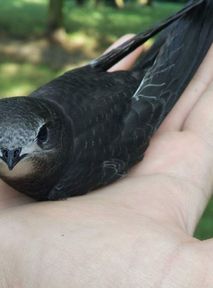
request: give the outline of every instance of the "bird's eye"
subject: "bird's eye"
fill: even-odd
[[[45,125],[43,125],[40,129],[38,134],[37,137],[38,142],[43,143],[45,143],[46,142],[48,137],[48,133],[47,126]]]

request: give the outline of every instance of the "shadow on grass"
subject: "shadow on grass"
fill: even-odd
[[[10,37],[22,39],[27,37],[29,38],[38,36],[42,33],[46,24],[46,18],[47,12],[46,1],[38,0],[9,0],[5,1],[1,1],[0,18],[0,35],[9,35]]]
[[[68,41],[65,46],[63,43],[57,43],[51,42],[45,39],[23,40],[16,40],[8,38],[2,38],[0,45],[0,62],[5,62],[11,61],[19,63],[29,63],[37,65],[40,64],[49,66],[50,69],[55,70],[61,69],[69,65],[75,66],[92,58],[95,54],[88,50],[84,50],[84,47],[77,43],[73,43],[73,45],[68,45]]]

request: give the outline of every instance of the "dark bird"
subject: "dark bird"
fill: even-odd
[[[68,72],[40,88],[27,97],[16,97],[0,100],[0,177],[12,187],[38,200],[55,200],[84,194],[89,191],[112,182],[127,173],[128,169],[141,160],[148,145],[150,138],[173,106],[193,76],[208,50],[212,42],[213,36],[213,1],[209,0],[189,1],[187,6],[173,16],[145,33],[140,33],[117,48],[91,62],[85,66]],[[159,36],[152,48],[141,56],[140,60],[131,71],[106,72],[109,68],[157,33]]]

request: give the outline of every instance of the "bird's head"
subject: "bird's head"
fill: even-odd
[[[48,103],[49,105],[42,100],[29,97],[13,97],[15,98],[4,99],[0,100],[0,175],[4,177],[21,177],[35,172],[35,166],[41,164],[44,168],[48,166],[48,162],[52,159],[56,159],[62,150],[63,140],[63,131],[59,115],[53,104]]]

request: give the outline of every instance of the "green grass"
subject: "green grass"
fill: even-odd
[[[68,33],[81,33],[87,36],[94,38],[99,41],[101,46],[106,43],[109,44],[109,41],[114,41],[120,36],[127,33],[137,33],[142,31],[146,29],[152,25],[158,22],[180,8],[180,5],[168,4],[168,3],[163,5],[157,3],[153,8],[147,7],[132,7],[121,10],[114,9],[110,7],[101,7],[95,10],[91,7],[87,7],[87,10],[77,8],[73,8],[70,4],[65,6],[66,21],[65,22]]]
[[[206,239],[213,238],[213,199],[211,199],[207,208],[205,211],[203,216],[197,228],[195,233],[195,237],[202,240]]]
[[[77,56],[73,56],[73,63],[77,65],[85,59],[95,57],[101,53],[114,41],[120,36],[127,33],[136,33],[145,29],[153,24],[153,22],[158,22],[180,8],[180,5],[174,4],[161,4],[157,3],[154,8],[146,7],[131,7],[121,10],[110,7],[101,7],[94,9],[91,5],[87,5],[84,9],[76,7],[71,1],[67,0],[64,7],[65,21],[65,25],[71,44],[79,44],[85,48],[82,51],[82,57]],[[46,25],[47,11],[47,0],[0,0],[0,36],[23,40],[36,38],[44,34]],[[55,70],[41,62],[36,65],[31,64],[5,56],[0,51],[0,97],[16,95],[25,95],[37,87],[43,84],[61,72],[63,67]],[[11,68],[18,73],[12,73]]]
[[[20,38],[33,37],[41,34],[44,28],[46,20],[46,16],[47,12],[46,5],[47,1],[37,0],[11,0],[3,1],[5,0],[0,0],[0,33],[4,35],[9,35],[16,38]]]
[[[55,71],[50,70],[48,67],[40,65],[34,65],[27,63],[21,63],[23,64],[8,62],[0,64],[0,94],[5,97],[13,96],[26,95],[31,91],[37,88],[44,83],[45,83],[52,79],[57,75]]]
[[[133,6],[123,10],[119,10],[108,7],[101,7],[97,9],[93,9],[90,5],[83,9],[78,8],[71,4],[71,1],[67,0],[64,10],[65,16],[65,26],[71,42],[76,45],[80,43],[84,48],[78,51],[84,53],[81,57],[77,56],[73,56],[73,64],[77,65],[85,59],[96,56],[107,48],[106,47],[120,36],[127,33],[136,33],[143,30],[179,9],[181,5],[165,3],[159,4],[157,2],[154,8],[146,7],[141,8]],[[46,22],[47,10],[47,0],[0,0],[0,36],[12,39],[20,39],[24,40],[38,37],[44,34]],[[34,64],[28,61],[7,57],[2,54],[0,56],[0,96],[26,95],[39,86],[60,74],[66,67],[62,67],[56,69],[42,61],[38,64]],[[212,199],[196,231],[196,237],[203,239],[213,237],[213,201]],[[56,60],[53,56],[52,63]]]
[[[85,9],[79,8],[72,4],[74,2],[66,0],[64,9],[65,17],[65,26],[68,33],[83,33],[93,38],[102,39],[106,37],[117,37],[126,33],[135,33],[145,29],[153,23],[158,21],[166,17],[178,9],[181,6],[177,4],[161,4],[157,3],[153,8],[147,7],[129,7],[122,10],[114,9],[110,7],[101,7],[94,9],[91,5],[87,5]],[[41,35],[45,30],[47,11],[47,0],[0,0],[0,33],[4,34],[8,34],[14,37],[23,38]]]

